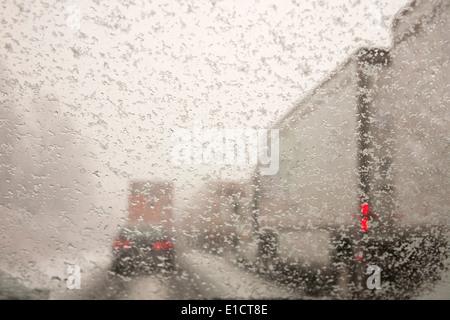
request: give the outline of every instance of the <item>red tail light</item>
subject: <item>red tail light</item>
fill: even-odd
[[[167,251],[172,248],[172,242],[169,240],[164,240],[166,241],[158,242],[154,243],[154,248],[156,251],[163,250]]]
[[[172,242],[169,240],[168,240],[164,242],[164,247],[166,250],[170,250],[168,249],[172,248]]]
[[[367,216],[368,215],[370,211],[369,204],[364,202],[364,203],[361,204],[361,213],[363,216]]]
[[[162,242],[158,242],[154,243],[154,249],[157,251],[161,250],[163,247],[163,246]]]
[[[125,240],[117,238],[113,243],[113,246],[117,248],[121,248],[125,250],[127,250],[131,248],[131,243]]]
[[[370,208],[368,203],[367,202],[363,202],[361,205],[361,212],[362,216],[361,221],[361,230],[365,231],[364,232],[368,231],[368,215],[370,211]]]
[[[368,231],[368,221],[367,217],[365,217],[361,219],[361,229],[364,231]]]

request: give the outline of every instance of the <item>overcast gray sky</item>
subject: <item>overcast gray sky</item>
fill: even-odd
[[[264,128],[282,115],[356,49],[362,46],[388,47],[390,43],[389,27],[393,17],[407,1],[403,0],[266,1],[239,1],[64,1],[51,4],[41,1],[3,1],[1,32],[4,45],[0,49],[3,64],[14,72],[21,84],[37,85],[40,96],[54,96],[62,112],[66,112],[89,141],[88,145],[98,157],[104,173],[116,168],[132,177],[179,177],[180,172],[186,173],[186,168],[175,169],[170,165],[169,138],[172,130],[178,127],[191,128],[195,120],[201,120],[205,126],[221,125],[226,128],[258,126]],[[32,90],[25,90],[19,97],[22,108],[26,106]],[[197,177],[197,169],[207,171],[218,168],[194,168],[191,173]],[[226,168],[224,172],[234,174],[234,168]],[[80,14],[80,20],[76,22],[76,9]]]

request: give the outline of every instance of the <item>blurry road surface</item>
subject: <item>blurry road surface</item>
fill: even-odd
[[[160,273],[133,277],[121,276],[105,270],[101,274],[93,276],[82,283],[80,290],[69,290],[63,286],[51,292],[50,299],[136,299],[146,300],[219,299],[300,299],[304,298],[300,293],[287,290],[268,280],[239,268],[226,258],[194,250],[184,251],[178,257],[176,271],[165,274]]]

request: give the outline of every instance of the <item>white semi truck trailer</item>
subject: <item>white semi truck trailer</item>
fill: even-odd
[[[320,292],[331,291],[340,296],[410,298],[427,285],[438,280],[448,251],[446,235],[449,218],[449,140],[450,66],[449,1],[420,1],[414,2],[395,19],[393,30],[393,47],[383,49],[361,49],[272,128],[279,129],[280,165],[276,175],[254,175],[254,200],[244,225],[253,227],[243,236],[238,236],[237,255],[242,259],[290,282],[297,277],[311,283],[312,287]],[[368,284],[377,272],[380,281]]]

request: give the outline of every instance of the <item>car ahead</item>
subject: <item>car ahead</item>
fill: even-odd
[[[148,224],[135,224],[125,226],[119,233],[113,244],[113,256],[112,271],[118,274],[125,275],[136,275],[155,272],[171,272],[174,268],[174,255],[173,240],[167,229],[160,225]]]

